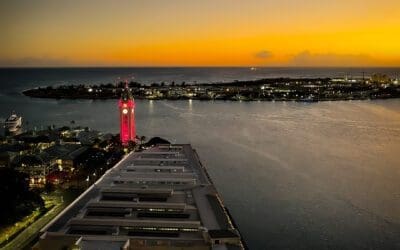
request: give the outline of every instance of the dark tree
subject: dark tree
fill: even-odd
[[[133,141],[129,141],[128,144],[128,149],[129,151],[133,151],[135,149],[136,145],[137,144]]]
[[[144,144],[145,139],[146,141],[146,136],[141,136],[140,138],[141,144]]]
[[[159,144],[171,144],[168,140],[158,137],[155,137],[151,138],[148,142],[144,144],[144,146],[149,147]]]
[[[30,190],[29,189],[29,180],[28,175],[9,168],[0,168],[0,183],[3,183],[0,186],[0,196],[3,201],[0,206],[0,224],[5,225],[13,223],[23,217],[31,213],[35,208],[44,208],[44,203],[40,195]]]

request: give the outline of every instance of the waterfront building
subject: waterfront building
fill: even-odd
[[[177,249],[244,249],[243,243],[234,223],[194,149],[188,144],[181,145],[160,144],[141,152],[133,152],[128,155],[106,173],[44,228],[42,229],[40,238],[33,248],[37,250],[56,249],[121,249],[125,250],[136,249],[146,250]]]
[[[134,113],[135,105],[133,97],[129,89],[128,85],[126,85],[122,92],[121,97],[118,102],[119,109],[120,115],[120,139],[122,144],[126,146],[131,141],[135,142],[136,135],[135,122]]]
[[[76,167],[77,167],[77,163],[78,157],[87,151],[88,147],[83,146],[74,144],[65,144],[63,145],[55,145],[48,148],[44,150],[39,155],[44,162],[46,162],[51,170],[57,170],[69,172],[73,172]]]
[[[30,187],[42,187],[46,182],[46,176],[48,168],[41,158],[35,155],[21,155],[23,156],[18,156],[14,158],[13,164],[12,164],[14,169],[20,172],[26,173],[29,177],[30,182],[29,180]]]

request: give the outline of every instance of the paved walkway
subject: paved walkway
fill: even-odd
[[[63,203],[59,203],[50,210],[40,218],[36,221],[30,225],[16,237],[6,245],[3,249],[6,250],[11,250],[22,249],[27,248],[32,241],[37,237],[41,228],[45,226],[45,225],[65,208],[67,204],[64,201]]]

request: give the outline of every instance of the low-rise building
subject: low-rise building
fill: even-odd
[[[32,187],[43,186],[46,182],[46,174],[47,174],[49,170],[47,164],[43,162],[43,160],[39,157],[35,155],[22,155],[24,156],[19,156],[15,157],[12,163],[13,167],[18,171],[25,173],[29,176],[30,180],[30,186]]]
[[[205,169],[201,164],[197,155],[190,145],[160,145],[141,152],[135,152],[130,154],[109,170],[94,184],[43,229],[39,240],[32,249],[122,249],[127,250],[134,249],[150,250],[171,249],[244,249],[243,243],[239,233]]]
[[[88,148],[80,145],[72,144],[67,144],[59,145],[59,144],[48,148],[40,154],[41,159],[45,162],[52,168],[57,168],[62,171],[73,172],[74,168],[76,168],[76,164],[78,157],[86,151]]]

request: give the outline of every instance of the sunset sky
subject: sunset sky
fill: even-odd
[[[278,1],[256,0],[119,0],[0,0],[0,67],[15,66],[347,66],[400,66],[400,0],[282,0]]]

